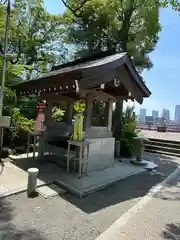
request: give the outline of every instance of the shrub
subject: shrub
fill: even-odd
[[[132,107],[127,107],[124,113],[123,114],[123,126],[121,138],[121,148],[120,153],[121,151],[121,156],[128,157],[132,156],[135,146],[135,139],[134,139],[137,135],[136,126],[137,126],[134,112],[134,108]]]
[[[65,111],[66,110],[63,110],[59,107],[54,107],[52,110],[52,116],[53,120],[57,121],[61,121],[64,115]]]
[[[34,120],[30,120],[26,118],[21,114],[19,109],[17,108],[16,107],[13,111],[12,116],[10,130],[10,139],[11,137],[10,144],[11,148],[15,148],[21,146],[21,147],[25,147],[27,145],[28,131],[33,130],[34,128],[35,121]]]

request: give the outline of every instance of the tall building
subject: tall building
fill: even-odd
[[[139,120],[139,115],[135,115],[136,122],[140,121]]]
[[[180,122],[180,105],[176,105],[175,108],[175,119],[173,119],[177,122]]]
[[[140,109],[139,120],[140,123],[145,123],[146,121],[146,109]]]
[[[168,109],[163,109],[162,114],[162,119],[168,121],[170,120],[170,113]]]
[[[154,110],[152,112],[152,117],[154,122],[156,122],[159,117],[159,111],[155,110]]]

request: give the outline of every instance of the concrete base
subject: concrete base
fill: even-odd
[[[59,195],[63,195],[67,192],[66,191],[58,186],[54,183],[53,183],[49,185],[47,185],[40,187],[37,188],[37,192],[42,195],[42,196],[46,198],[53,197]]]
[[[146,166],[147,164],[147,163],[143,161],[131,160],[131,163],[137,166]]]
[[[144,163],[146,163],[145,169],[150,170],[154,170],[158,168],[158,165],[150,161],[143,160]]]
[[[119,163],[121,162],[115,162],[114,166],[105,169],[90,173],[88,176],[85,176],[81,179],[79,179],[77,175],[72,174],[68,174],[62,171],[59,175],[58,180],[57,178],[55,182],[70,192],[78,196],[79,197],[83,197],[89,194],[98,190],[103,189],[112,184],[118,181],[127,177],[135,175],[144,171],[145,171],[145,169],[141,167],[133,166],[129,164]]]
[[[26,159],[33,158],[33,152],[30,152],[27,156],[27,153],[16,155],[9,155],[9,158],[12,160],[24,159],[28,158]],[[38,155],[38,152],[35,152],[35,157],[38,157],[39,153]],[[45,156],[50,154],[48,153],[44,153]]]
[[[118,162],[115,162],[114,166],[101,170],[89,173],[89,175],[79,179],[77,174],[73,173],[67,173],[60,167],[55,164],[48,162],[44,161],[43,164],[39,164],[38,161],[33,161],[31,158],[29,159],[16,160],[16,166],[12,163],[6,163],[5,168],[1,176],[0,197],[4,197],[9,195],[23,191],[26,191],[27,185],[27,178],[28,176],[27,171],[29,167],[39,167],[39,173],[37,183],[37,187],[49,184],[54,183],[74,194],[78,196],[78,197],[82,197],[100,189],[106,188],[107,186],[127,177],[135,175],[145,171],[145,169],[141,167],[131,165]],[[53,156],[49,156],[49,157],[53,158]],[[51,188],[51,185],[48,186]]]
[[[114,163],[114,151],[115,139],[111,137],[107,137],[109,138],[87,138],[87,140],[91,143],[89,147],[88,171],[89,172],[91,172],[101,170],[107,168],[112,167]],[[54,160],[58,163],[62,166],[64,165],[64,161],[61,160],[64,159],[66,164],[67,152],[67,150],[52,146],[50,147],[44,148],[47,149],[59,158],[59,159],[51,157],[49,158],[53,160]],[[32,158],[34,153],[30,153],[29,152],[28,157],[26,153],[17,156],[13,155],[10,155],[9,158],[13,160],[16,160],[24,158]],[[43,156],[46,156],[50,154],[45,152]],[[85,149],[84,154],[85,157],[87,149]],[[35,156],[38,157],[38,153],[36,151]],[[85,168],[84,166],[83,171],[85,174]]]
[[[115,139],[111,137],[112,138],[88,138],[87,141],[91,142],[90,146],[89,147],[89,151],[88,168],[88,172],[91,172],[101,170],[107,168],[112,167],[114,163],[114,151]]]
[[[141,166],[148,170],[153,170],[159,167],[158,166],[158,165],[152,162],[153,161],[143,160],[139,162],[135,160],[131,160],[131,163],[137,166]]]

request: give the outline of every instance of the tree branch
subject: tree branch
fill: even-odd
[[[75,17],[81,17],[82,16],[82,12],[81,12],[78,14],[77,12],[81,10],[82,8],[89,0],[83,0],[79,7],[75,8],[77,9],[72,9],[66,2],[65,0],[61,0],[66,7],[73,13]]]
[[[19,62],[21,55],[22,51],[21,53],[21,42],[19,39],[18,46],[18,53],[16,57],[16,60],[12,61],[14,60],[9,61],[13,64],[17,64]]]
[[[128,41],[128,37],[130,25],[130,21],[133,13],[135,10],[134,0],[131,0],[131,2],[130,6],[128,6],[125,10],[124,8],[123,18],[122,27],[119,32],[119,34],[118,34],[121,40],[121,46],[123,50],[123,51],[127,51],[126,46]]]
[[[3,0],[5,1],[1,0],[0,3],[3,4],[7,3],[8,0]]]

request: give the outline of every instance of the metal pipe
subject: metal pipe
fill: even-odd
[[[4,37],[4,51],[2,63],[2,78],[1,82],[0,97],[0,117],[2,116],[3,108],[4,93],[5,83],[6,73],[7,57],[8,40],[8,34],[10,19],[10,0],[7,1],[6,18],[5,26]],[[0,142],[0,146],[2,149],[3,139],[3,132],[2,127],[0,133],[1,133]]]

